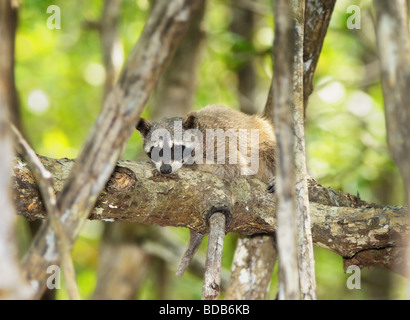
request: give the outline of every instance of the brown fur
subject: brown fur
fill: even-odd
[[[258,115],[249,115],[222,105],[210,105],[198,111],[188,113],[184,119],[183,124],[185,129],[198,128],[201,132],[206,133],[206,129],[221,129],[225,131],[231,129],[244,129],[248,130],[248,144],[247,149],[250,153],[250,129],[259,129],[259,170],[255,176],[267,183],[274,176],[275,166],[275,155],[276,141],[272,125],[270,121]],[[225,178],[233,178],[241,175],[240,166],[232,164],[207,164],[205,160],[204,163],[197,166],[198,170],[211,172]],[[229,147],[229,140],[225,138],[225,152],[227,158]],[[204,151],[206,148],[206,134],[204,134]],[[214,148],[216,151],[216,142]],[[215,154],[215,163],[216,161],[216,152]]]
[[[242,175],[241,169],[248,170],[249,174],[249,164],[246,163],[247,157],[250,156],[252,148],[251,142],[251,129],[258,129],[259,145],[258,162],[258,171],[251,174],[269,184],[274,177],[275,169],[275,154],[276,142],[272,123],[264,117],[257,115],[248,115],[222,105],[210,105],[198,111],[190,112],[183,118],[178,118],[162,119],[153,123],[142,118],[136,127],[144,138],[144,150],[149,154],[153,147],[158,145],[158,142],[152,141],[151,134],[157,129],[166,129],[170,134],[170,140],[166,144],[171,146],[184,144],[184,142],[176,141],[176,136],[181,135],[181,131],[175,132],[176,128],[173,124],[178,121],[182,121],[182,128],[178,129],[184,131],[191,129],[198,129],[203,135],[203,164],[194,164],[193,168],[197,170],[210,172],[216,174],[222,178],[231,179]],[[226,138],[217,140],[216,136],[213,145],[207,145],[207,129],[217,130],[221,129],[225,134],[228,130],[233,129],[232,135],[236,142],[242,142],[238,137],[238,129],[245,129],[247,134],[247,144],[241,147],[237,144],[237,164],[229,163],[229,149],[230,139]],[[217,150],[221,150],[225,146],[225,161],[222,165],[217,163]],[[211,155],[214,154],[213,160],[215,164],[209,164],[206,158],[207,155]],[[172,170],[160,172],[169,173],[176,171],[182,164],[172,166]],[[162,163],[154,161],[158,170],[164,168]],[[247,154],[241,153],[241,149],[246,150]],[[270,191],[274,190],[269,186]],[[185,142],[188,147],[190,146]]]

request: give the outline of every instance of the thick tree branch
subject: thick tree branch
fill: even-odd
[[[167,177],[160,175],[150,162],[137,162],[121,161],[98,198],[89,218],[110,222],[120,221],[167,226],[186,227],[206,235],[209,231],[206,221],[206,215],[212,207],[222,203],[230,208],[233,215],[227,224],[226,231],[247,235],[265,233],[270,234],[276,231],[276,219],[271,212],[271,207],[275,205],[275,196],[266,192],[266,185],[259,180],[243,178],[235,181],[224,181],[213,175],[184,168]],[[331,250],[347,260],[361,266],[382,266],[404,275],[406,263],[399,254],[407,245],[410,234],[405,207],[384,207],[367,203],[354,196],[323,187],[314,180],[309,178],[309,195],[313,240],[314,244]],[[14,167],[15,177],[15,193],[14,198],[18,213],[32,220],[45,218],[46,214],[35,180],[25,162],[19,159]],[[41,157],[42,162],[54,177],[54,185],[58,194],[68,176],[74,161],[67,159],[54,159]]]

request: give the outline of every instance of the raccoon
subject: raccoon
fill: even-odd
[[[167,118],[154,122],[141,118],[136,127],[144,139],[144,149],[148,156],[153,162],[159,172],[163,174],[172,174],[183,166],[190,166],[194,169],[213,173],[224,179],[232,179],[245,175],[252,175],[268,184],[268,192],[274,192],[275,156],[276,142],[272,122],[264,117],[257,115],[248,115],[222,105],[210,105],[198,111],[190,112],[184,117]]]
[[[168,118],[153,122],[141,118],[136,127],[144,139],[144,149],[148,156],[153,162],[159,172],[163,174],[172,174],[183,166],[189,166],[197,170],[213,173],[224,179],[234,179],[244,175],[252,175],[268,184],[267,191],[274,192],[275,184],[275,159],[276,141],[273,126],[270,120],[263,116],[245,114],[222,105],[210,105],[198,111],[188,113],[185,117]],[[204,236],[190,229],[190,240],[180,261],[176,275],[182,276],[198,248]]]

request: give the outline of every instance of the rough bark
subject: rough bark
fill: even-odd
[[[305,13],[303,49],[304,70],[303,89],[304,108],[306,111],[309,97],[313,90],[313,79],[324,41],[332,14],[336,0],[305,0]],[[269,110],[273,102],[273,88],[271,87],[269,91],[267,100],[264,111],[265,114],[269,114]]]
[[[296,184],[299,191],[296,192],[298,203],[297,209],[300,217],[304,217],[299,224],[300,234],[305,234],[305,240],[299,237],[299,252],[309,259],[302,259],[302,263],[299,268],[301,275],[304,279],[311,279],[307,282],[301,279],[302,298],[314,298],[315,294],[313,293],[315,285],[312,248],[309,239],[309,210],[307,204],[308,200],[306,196],[306,166],[304,158],[305,153],[304,138],[304,130],[303,126],[305,110],[307,106],[308,97],[313,90],[313,77],[322,47],[333,10],[335,4],[335,0],[305,0],[305,20],[298,23],[296,16],[296,24],[300,24],[295,29],[296,34],[301,33],[300,36],[303,36],[303,47],[301,48],[300,40],[296,44],[296,50],[295,54],[296,64],[295,77],[296,81],[295,92],[295,107],[294,119],[296,123],[295,132],[296,137],[295,146],[295,159],[297,171]],[[273,78],[264,111],[264,114],[271,117],[275,121],[275,114],[272,112],[275,99],[274,84]],[[300,56],[303,53],[303,76],[301,76]],[[293,5],[302,11],[301,5],[304,4],[294,2]],[[296,82],[303,78],[303,84]],[[298,93],[303,91],[303,97]],[[308,262],[305,266],[303,261]]]
[[[193,13],[202,1],[198,0],[194,1],[185,0],[174,2],[159,2],[148,19],[146,25],[138,42],[131,53],[120,79],[105,101],[101,112],[86,141],[63,189],[57,198],[61,218],[69,239],[72,244],[78,235],[101,190],[108,179],[128,139],[134,131],[134,127],[145,104],[168,59],[174,51]],[[56,262],[59,258],[54,239],[55,237],[48,220],[41,227],[23,261],[23,268],[26,278],[36,290],[37,296],[41,294],[45,284],[47,266]]]
[[[304,81],[303,85],[304,107],[306,110],[308,102],[308,99],[313,90],[313,78],[322,48],[324,40],[335,4],[337,0],[306,0],[305,5],[304,41],[303,57],[304,63]]]
[[[216,212],[211,215],[207,221],[209,222],[209,233],[207,251],[207,255],[205,265],[205,269],[202,293],[202,300],[217,300],[220,294],[221,287],[220,282],[221,284],[222,255],[225,235],[226,217],[223,212]]]
[[[278,250],[279,268],[279,276],[278,295],[279,299],[299,299],[299,283],[296,239],[297,235],[295,202],[294,141],[293,110],[293,103],[294,91],[293,87],[294,57],[294,31],[291,8],[288,2],[284,0],[276,0],[274,3],[275,25],[274,55],[273,59],[274,69],[272,82],[273,96],[273,104],[269,113],[274,125],[277,143],[277,161],[275,174],[276,178],[275,192],[278,197],[278,203],[276,210],[278,228],[276,234],[276,241]]]
[[[270,235],[256,235],[248,237],[241,237],[238,241],[237,248],[235,252],[232,268],[232,273],[225,295],[225,299],[230,300],[265,300],[267,296],[272,275],[272,271],[277,258],[277,254],[274,241],[274,236]]]
[[[266,185],[259,180],[242,178],[236,181],[223,181],[214,175],[183,168],[171,176],[161,176],[149,162],[138,162],[120,161],[104,189],[98,198],[89,218],[108,222],[121,221],[166,226],[187,227],[203,234],[209,233],[209,229],[205,221],[207,212],[220,199],[225,199],[225,204],[232,209],[233,216],[228,223],[226,231],[247,235],[264,233],[271,234],[276,230],[276,217],[272,215],[271,209],[276,203],[275,197],[266,192]],[[410,233],[407,223],[406,207],[384,207],[368,203],[354,196],[321,186],[314,180],[309,178],[309,195],[313,242],[317,245],[335,252],[347,260],[365,257],[358,266],[383,266],[401,274],[407,273],[402,267],[407,263],[397,253],[406,248]],[[46,213],[35,181],[28,167],[22,160],[18,160],[14,168],[16,181],[14,185],[15,193],[14,198],[18,214],[23,215],[29,220],[45,219]],[[74,161],[66,159],[54,159],[41,157],[42,161],[54,178],[54,184],[57,193],[61,192],[62,186],[68,176]]]
[[[305,1],[299,1],[293,2],[292,7],[293,14],[295,43],[293,88],[294,94],[294,107],[293,114],[295,141],[294,146],[295,172],[295,182],[296,190],[295,194],[296,204],[296,215],[298,230],[298,236],[297,240],[298,248],[298,261],[300,289],[302,299],[316,299],[316,287],[314,263],[313,249],[310,220],[307,180],[306,156],[304,123],[304,104],[303,93],[304,65],[303,61],[305,9]]]

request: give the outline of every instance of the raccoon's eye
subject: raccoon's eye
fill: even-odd
[[[184,151],[185,157],[185,158],[194,157],[195,157],[195,149],[191,148],[186,148],[186,151]]]
[[[151,158],[152,161],[156,162],[161,161],[161,159],[163,156],[163,149],[158,147],[152,147],[150,151],[146,154]]]

